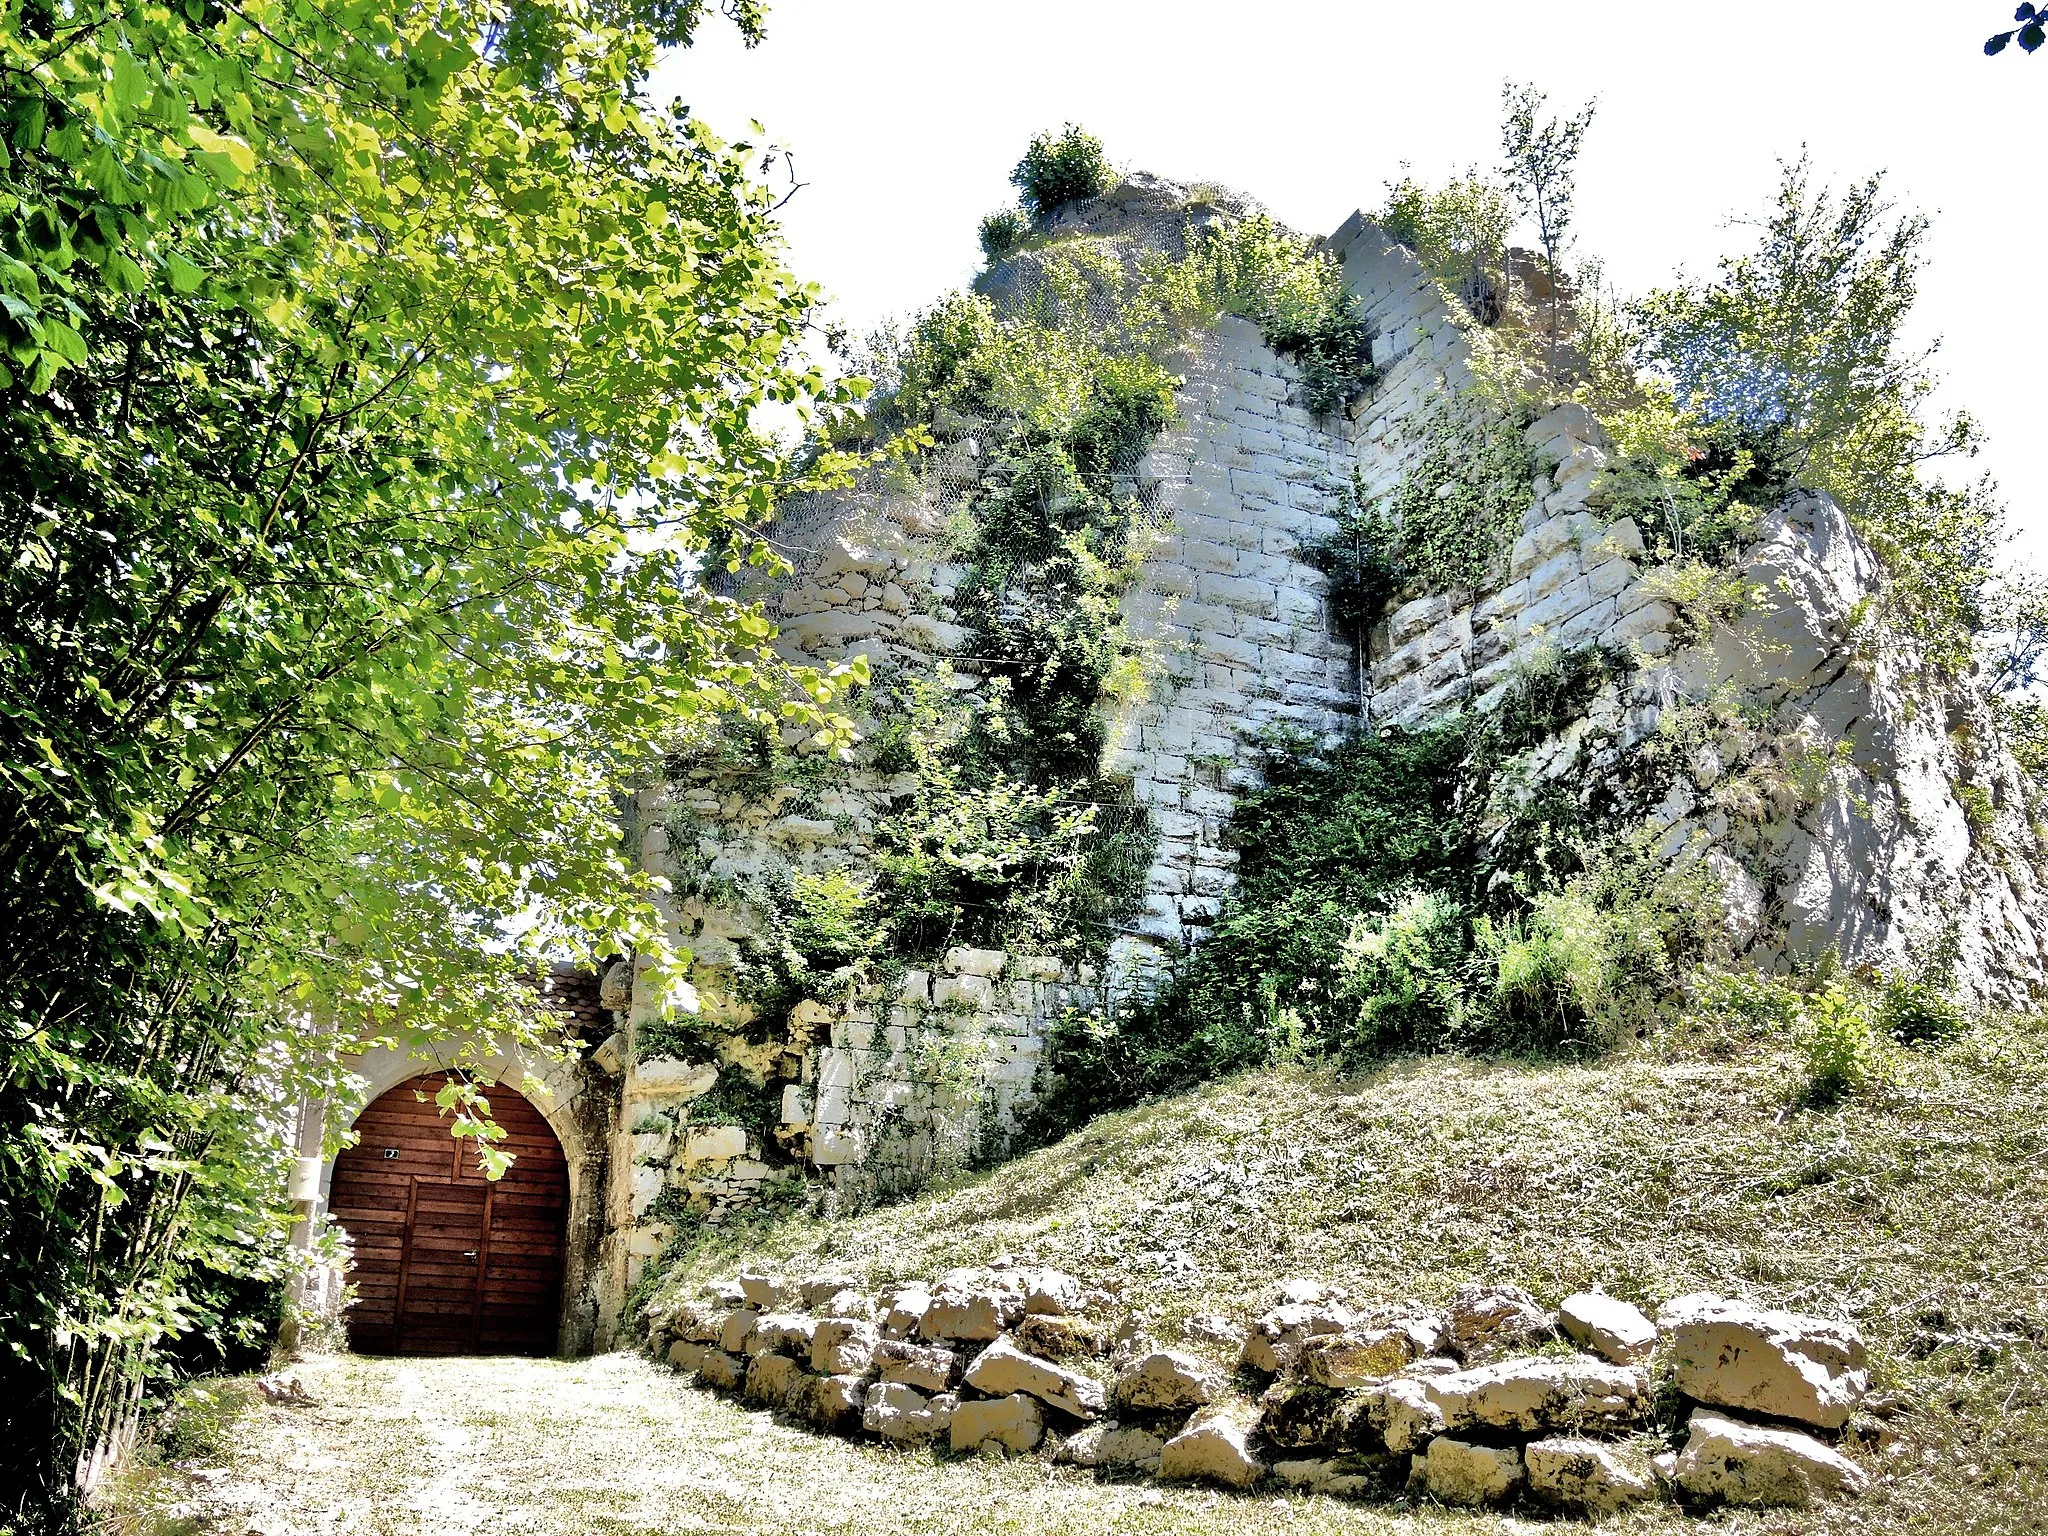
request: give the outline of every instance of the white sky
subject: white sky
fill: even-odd
[[[724,21],[707,22],[700,45],[669,60],[655,83],[659,98],[679,97],[729,139],[749,134],[750,119],[794,153],[804,188],[783,212],[793,269],[823,286],[855,333],[923,306],[976,271],[978,218],[1015,198],[1006,176],[1033,133],[1074,120],[1099,135],[1119,167],[1225,183],[1257,197],[1293,228],[1326,233],[1357,206],[1372,210],[1406,161],[1427,182],[1495,162],[1502,81],[1533,81],[1563,111],[1600,98],[1578,174],[1580,251],[1601,256],[1622,293],[1640,292],[1683,268],[1702,273],[1749,237],[1727,220],[1760,212],[1777,181],[1777,160],[1810,148],[1818,178],[1837,182],[1884,168],[1895,199],[1934,218],[1918,320],[1925,339],[1942,338],[1943,405],[1978,415],[1991,440],[1979,463],[2002,483],[2023,559],[2048,567],[2048,456],[2041,452],[2048,317],[2039,286],[2048,202],[2033,171],[2048,88],[2048,55],[1983,57],[1980,42],[2011,13],[2004,0],[1916,3],[1725,0],[1710,6],[1653,0],[1447,6],[1309,1],[1032,0],[1009,5],[960,0],[771,0],[768,41],[748,53]]]

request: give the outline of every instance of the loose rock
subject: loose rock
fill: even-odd
[[[1430,1494],[1448,1504],[1475,1506],[1503,1501],[1525,1478],[1521,1452],[1517,1448],[1475,1445],[1444,1435],[1432,1440],[1425,1455],[1416,1459]]]
[[[737,1309],[727,1313],[721,1322],[717,1342],[721,1350],[728,1354],[738,1355],[746,1352],[748,1343],[762,1314],[750,1309]]]
[[[736,1281],[747,1302],[759,1311],[769,1311],[797,1298],[796,1288],[787,1282],[762,1272],[748,1272],[739,1276]]]
[[[1158,1470],[1165,1440],[1148,1430],[1135,1426],[1125,1426],[1112,1420],[1090,1425],[1066,1440],[1055,1459],[1064,1463],[1085,1467],[1125,1468],[1150,1473]]]
[[[863,1419],[866,1384],[858,1375],[834,1374],[814,1382],[803,1400],[807,1417],[822,1430],[846,1433],[859,1426]]]
[[[696,1379],[704,1386],[721,1391],[736,1391],[743,1383],[747,1366],[747,1361],[734,1354],[720,1350],[711,1350],[699,1363]]]
[[[1418,1318],[1387,1326],[1348,1329],[1305,1339],[1300,1347],[1299,1367],[1311,1382],[1337,1389],[1361,1388],[1400,1373],[1416,1360],[1428,1355],[1438,1342],[1439,1333],[1432,1320]]]
[[[1860,1333],[1853,1324],[1758,1308],[1745,1302],[1709,1295],[1679,1297],[1659,1311],[1659,1323],[1666,1334],[1677,1388],[1695,1401],[1833,1429],[1845,1424],[1867,1390],[1867,1353]]]
[[[918,1332],[919,1326],[931,1303],[931,1292],[923,1286],[899,1286],[886,1289],[879,1295],[877,1307],[878,1324],[885,1337],[900,1339],[910,1337]]]
[[[1630,1364],[1648,1357],[1658,1338],[1658,1327],[1633,1304],[1592,1291],[1568,1296],[1559,1308],[1559,1324],[1569,1338],[1619,1364]]]
[[[1456,1290],[1444,1314],[1444,1344],[1450,1352],[1468,1363],[1502,1353],[1527,1350],[1553,1336],[1552,1321],[1528,1292],[1516,1286],[1468,1284]]]
[[[1255,1421],[1247,1405],[1231,1403],[1215,1405],[1199,1411],[1184,1431],[1168,1440],[1162,1448],[1158,1477],[1163,1481],[1212,1480],[1237,1489],[1255,1485],[1265,1470],[1264,1464],[1250,1451],[1249,1444]]]
[[[1417,1451],[1446,1428],[1442,1414],[1425,1389],[1425,1381],[1411,1378],[1397,1378],[1366,1391],[1362,1399],[1369,1424],[1389,1450],[1395,1452]]]
[[[879,1342],[877,1330],[868,1322],[853,1318],[829,1317],[819,1321],[813,1333],[809,1361],[812,1370],[824,1376],[863,1376],[869,1371]]]
[[[1082,1419],[1092,1418],[1102,1414],[1106,1399],[1100,1384],[1018,1349],[1006,1336],[998,1339],[977,1357],[964,1376],[966,1384],[992,1397],[1024,1393]]]
[[[803,1305],[814,1310],[821,1308],[834,1297],[844,1292],[860,1292],[861,1284],[858,1278],[844,1275],[827,1275],[805,1278],[797,1288]]]
[[[1649,1407],[1650,1385],[1647,1370],[1579,1357],[1544,1356],[1513,1359],[1422,1380],[1423,1390],[1450,1432],[1483,1426],[1528,1434],[1595,1423],[1623,1422],[1642,1416]]]
[[[948,1431],[958,1398],[945,1394],[929,1397],[908,1386],[896,1383],[881,1383],[868,1390],[863,1408],[862,1425],[868,1432],[902,1443],[922,1443]]]
[[[985,1287],[972,1290],[942,1289],[934,1292],[918,1326],[921,1336],[929,1340],[994,1340],[1006,1330],[1006,1305],[1012,1300],[1006,1293]],[[1021,1320],[1021,1304],[1016,1306],[1016,1320]]]
[[[1156,1350],[1141,1357],[1120,1373],[1111,1395],[1121,1406],[1144,1410],[1169,1410],[1192,1409],[1208,1404],[1223,1391],[1222,1375],[1192,1355],[1169,1350]]]
[[[1376,1496],[1386,1492],[1392,1476],[1391,1466],[1404,1458],[1347,1456],[1343,1457],[1275,1461],[1270,1470],[1275,1479],[1301,1491],[1329,1496],[1355,1498]]]
[[[769,1407],[801,1412],[803,1397],[814,1378],[794,1361],[780,1354],[762,1353],[754,1356],[746,1367],[743,1394],[746,1399]]]
[[[1289,1367],[1298,1357],[1302,1343],[1312,1337],[1340,1332],[1353,1321],[1352,1315],[1342,1307],[1305,1303],[1285,1303],[1262,1315],[1244,1341],[1242,1361],[1252,1369],[1275,1375]]]
[[[1692,1496],[1750,1505],[1805,1505],[1818,1495],[1861,1495],[1869,1481],[1862,1468],[1811,1436],[1795,1431],[1746,1424],[1716,1413],[1695,1412],[1690,1422],[1688,1440],[1676,1459],[1673,1475],[1679,1486]]]
[[[905,1384],[921,1391],[944,1392],[958,1382],[961,1368],[960,1356],[954,1351],[942,1346],[923,1346],[905,1341],[883,1341],[873,1353],[882,1381]]]
[[[1635,1465],[1626,1453],[1613,1444],[1579,1438],[1553,1438],[1531,1442],[1522,1452],[1531,1491],[1545,1502],[1574,1513],[1591,1514],[1608,1513],[1652,1496],[1655,1486],[1646,1466]]]
[[[960,1402],[953,1412],[950,1424],[951,1446],[957,1452],[985,1449],[1021,1454],[1034,1448],[1043,1437],[1044,1426],[1042,1409],[1036,1398],[1019,1393],[996,1399]]]

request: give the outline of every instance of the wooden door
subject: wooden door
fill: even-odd
[[[330,1218],[350,1232],[355,1248],[350,1278],[357,1296],[347,1316],[351,1346],[364,1352],[404,1354],[549,1353],[556,1335],[567,1201],[566,1160],[554,1134],[530,1103],[503,1084],[485,1091],[495,1119],[508,1132],[501,1146],[515,1158],[502,1180],[487,1181],[476,1166],[473,1143],[457,1143],[432,1100],[446,1078],[431,1073],[394,1088],[369,1105],[355,1122],[359,1143],[337,1157],[329,1198]]]

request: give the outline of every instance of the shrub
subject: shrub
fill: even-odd
[[[1028,221],[1020,210],[1006,208],[990,213],[982,219],[979,228],[980,247],[990,262],[1001,260],[1014,252],[1021,246],[1029,231]]]
[[[1924,977],[1891,976],[1885,979],[1876,1005],[1877,1023],[1885,1035],[1904,1045],[1932,1044],[1958,1036],[1969,1027],[1969,1015],[1934,982]]]
[[[1471,1010],[1467,980],[1471,920],[1462,905],[1444,893],[1415,891],[1405,896],[1393,911],[1380,917],[1355,919],[1343,945],[1339,965],[1341,993],[1357,1002],[1355,1045],[1369,1051],[1407,1043],[1438,1048],[1458,1043],[1466,1033]]]
[[[1010,176],[1033,216],[1042,221],[1068,203],[1097,195],[1109,188],[1114,175],[1098,138],[1070,123],[1060,133],[1043,133],[1034,138]]]
[[[1799,1044],[1804,1057],[1806,1075],[1803,1098],[1809,1103],[1819,1105],[1833,1104],[1885,1079],[1888,1067],[1865,1000],[1837,981],[1805,1001],[1800,1022]]]

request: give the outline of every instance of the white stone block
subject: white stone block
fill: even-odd
[[[712,1126],[691,1129],[684,1149],[684,1162],[692,1166],[729,1161],[745,1156],[747,1149],[747,1132],[739,1126]]]

